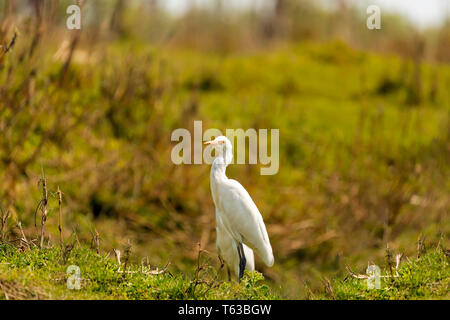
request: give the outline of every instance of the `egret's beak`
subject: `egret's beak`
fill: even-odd
[[[205,144],[203,145],[212,145],[216,143],[213,141],[207,141],[203,143]]]

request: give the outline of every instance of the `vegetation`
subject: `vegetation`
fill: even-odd
[[[86,18],[81,31],[65,29],[65,8],[71,1],[7,1],[0,5],[0,199],[2,212],[0,264],[0,282],[9,297],[76,298],[291,298],[322,297],[323,288],[331,287],[335,298],[424,298],[445,297],[444,289],[448,284],[448,260],[436,252],[401,266],[400,277],[388,282],[382,291],[363,291],[364,281],[357,279],[340,282],[348,273],[346,267],[366,266],[367,262],[384,265],[386,244],[394,254],[415,255],[417,239],[426,239],[429,246],[446,245],[450,234],[450,65],[448,26],[420,33],[398,17],[383,18],[383,31],[376,33],[354,27],[363,24],[356,8],[329,13],[306,1],[278,1],[294,7],[281,6],[271,15],[255,12],[239,13],[193,8],[176,19],[157,6],[129,5],[123,1],[90,1],[82,8]],[[248,277],[243,286],[227,283],[222,269],[213,289],[201,282],[193,292],[199,249],[208,250],[212,274],[204,275],[207,282],[213,281],[220,264],[215,255],[215,215],[210,193],[208,165],[174,165],[170,159],[172,130],[179,128],[192,129],[194,120],[203,120],[203,128],[280,128],[280,171],[274,176],[260,176],[259,165],[231,165],[226,173],[243,184],[263,214],[275,255],[275,267],[266,269],[257,259],[256,268],[264,274],[264,283]],[[124,251],[132,244],[128,268],[138,271],[147,256],[152,266],[164,266],[170,261],[169,272],[149,277],[141,273],[121,275],[113,258],[113,249]],[[65,286],[64,272],[71,262],[80,266],[86,290],[68,291]],[[60,262],[67,245],[75,247],[66,261]],[[306,9],[313,20],[297,19]],[[408,269],[420,271],[409,278]],[[86,249],[93,242],[94,251]]]
[[[450,297],[450,254],[441,248],[434,248],[416,259],[410,260],[391,273],[388,267],[385,271],[385,275],[382,275],[380,288],[368,289],[366,281],[351,276],[333,281],[333,285],[329,285],[325,286],[326,290],[323,296],[330,299],[444,299],[448,300]]]
[[[273,299],[277,297],[267,285],[259,283],[264,279],[260,273],[246,275],[240,285],[235,282],[220,282],[213,278],[209,279],[207,275],[202,275],[202,279],[181,274],[172,274],[164,270],[149,270],[148,266],[142,265],[129,265],[124,273],[124,268],[104,254],[98,254],[92,249],[85,247],[75,248],[69,253],[58,247],[42,249],[34,248],[24,252],[10,245],[2,244],[0,248],[0,298],[7,299]],[[67,273],[69,265],[77,265],[80,269],[80,288],[73,287],[69,290],[68,281],[73,284],[70,279],[74,272]]]
[[[0,298],[7,299],[260,299],[282,299],[281,295],[262,282],[264,278],[261,273],[246,273],[241,283],[218,280],[220,270],[214,270],[206,263],[201,263],[200,251],[198,265],[194,275],[188,276],[181,273],[173,274],[167,270],[167,266],[161,269],[152,269],[143,261],[141,265],[128,264],[128,255],[123,262],[112,260],[108,255],[96,253],[93,249],[85,246],[73,247],[55,247],[40,249],[36,247],[26,250],[5,243],[0,245]],[[332,280],[324,279],[323,290],[314,293],[306,285],[306,298],[313,299],[427,299],[433,298],[448,299],[450,290],[450,253],[442,248],[433,248],[427,251],[420,251],[420,256],[394,268],[391,261],[381,278],[380,288],[369,289],[367,285],[367,275],[356,275],[352,270],[345,278],[339,277]],[[79,288],[75,287],[74,272],[69,266],[79,267]]]

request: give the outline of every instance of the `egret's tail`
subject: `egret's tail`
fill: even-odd
[[[274,262],[274,258],[272,248],[270,243],[268,239],[269,238],[265,236],[264,241],[261,241],[255,245],[254,244],[250,244],[250,245],[256,252],[258,256],[262,259],[265,264],[269,267],[273,266]],[[267,232],[266,235],[267,236]]]
[[[262,259],[265,264],[269,267],[273,266],[274,262],[274,258],[271,246],[269,245],[271,244],[266,244],[266,246],[257,250],[258,254]]]
[[[259,241],[258,246],[255,248],[258,254],[262,259],[265,264],[269,267],[273,266],[274,262],[274,258],[272,249],[266,228],[263,222],[262,217],[263,216],[259,215],[259,226],[262,237],[262,241]]]

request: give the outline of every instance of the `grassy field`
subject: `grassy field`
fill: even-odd
[[[4,243],[0,248],[0,298],[7,299],[245,299],[280,299],[287,298],[280,291],[281,287],[277,289],[272,289],[265,283],[264,278],[260,273],[247,273],[240,284],[219,279],[221,269],[216,270],[206,263],[199,254],[198,268],[191,274],[171,273],[166,266],[162,268],[152,268],[143,261],[141,265],[128,264],[128,258],[120,262],[114,261],[109,255],[99,254],[89,247],[67,248],[54,247],[45,249],[36,248],[25,250]],[[449,252],[439,247],[421,251],[420,257],[408,261],[400,266],[392,264],[391,269],[384,270],[379,288],[369,289],[365,279],[361,279],[352,270],[346,278],[324,279],[324,285],[322,290],[314,292],[308,287],[304,287],[308,299],[448,299],[450,290],[450,271]],[[74,272],[69,266],[79,266],[79,287],[75,287]]]
[[[83,247],[74,249],[70,253],[57,247],[42,250],[34,249],[24,253],[14,247],[2,244],[1,249],[0,269],[1,273],[0,280],[1,298],[5,299],[273,299],[279,297],[270,291],[267,285],[260,283],[263,278],[261,274],[248,275],[241,283],[217,281],[203,262],[193,275],[173,274],[164,268],[157,270],[145,265],[125,265],[125,261],[119,266],[117,262],[104,255],[98,254],[89,248]],[[69,289],[67,284],[73,271],[69,275],[66,271],[71,264],[80,267],[80,286]]]
[[[416,259],[409,260],[403,265],[396,270],[392,264],[392,271],[388,268],[383,272],[382,276],[388,276],[381,279],[380,289],[367,289],[367,284],[363,280],[350,276],[346,278],[334,280],[332,285],[326,286],[327,297],[334,299],[443,299],[448,300],[450,297],[450,280],[449,251],[445,252],[441,248],[433,249]]]
[[[363,50],[342,39],[304,39],[297,41],[273,41],[263,47],[253,46],[218,48],[202,47],[201,33],[188,45],[176,37],[162,44],[141,37],[128,13],[123,33],[105,33],[91,26],[78,33],[34,21],[3,20],[0,31],[0,123],[0,202],[3,216],[10,212],[2,227],[1,262],[1,284],[18,290],[17,297],[68,298],[280,298],[425,298],[444,297],[448,286],[448,260],[437,251],[415,261],[418,241],[425,240],[429,247],[447,247],[450,234],[450,67],[448,62],[404,55]],[[257,259],[256,268],[264,274],[265,281],[247,279],[246,286],[224,283],[208,291],[208,284],[200,284],[194,293],[192,286],[198,266],[198,245],[207,252],[209,282],[221,265],[215,254],[215,224],[214,207],[209,190],[209,165],[174,165],[169,156],[175,143],[170,141],[172,131],[180,127],[192,130],[195,119],[203,121],[203,129],[280,129],[280,165],[278,175],[260,176],[260,165],[231,165],[226,173],[246,187],[263,215],[275,254],[275,266],[267,268]],[[399,275],[381,291],[363,291],[364,281],[358,279],[341,282],[349,273],[345,266],[364,271],[369,261],[387,270],[386,245],[394,255],[404,254]],[[77,245],[67,260],[79,263],[88,282],[84,291],[66,291],[63,279],[68,262],[60,262],[58,220],[61,212],[64,245]],[[123,251],[131,244],[130,269],[139,270],[142,259],[161,268],[171,261],[167,273],[149,278],[142,274],[119,275],[113,257],[113,248]],[[12,248],[22,236],[19,221],[27,238],[37,240],[25,252]],[[44,197],[47,210],[44,250],[39,249]],[[408,277],[408,270],[425,269],[431,272]],[[45,171],[47,196],[43,196],[41,171]],[[99,255],[85,248],[98,242]],[[215,284],[226,279],[222,270]],[[25,288],[37,288],[35,295]],[[161,283],[161,291],[154,289]]]

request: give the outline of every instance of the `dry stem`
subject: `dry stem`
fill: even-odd
[[[47,203],[48,205],[48,196],[47,183],[44,172],[42,169],[42,178],[40,179],[40,183],[42,183],[42,189],[43,197],[41,201],[41,209],[42,213],[41,222],[41,233],[40,244],[40,248],[43,248],[45,235],[45,225],[47,220],[48,214]]]

